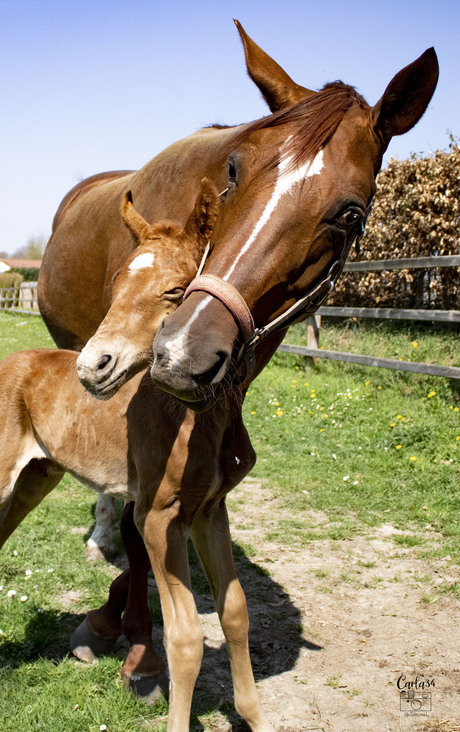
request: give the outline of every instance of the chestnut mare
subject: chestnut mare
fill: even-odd
[[[248,72],[270,106],[269,117],[234,128],[208,128],[172,145],[136,173],[120,173],[76,187],[58,213],[56,227],[45,254],[40,274],[39,295],[43,317],[59,346],[80,349],[96,331],[110,305],[112,276],[134,245],[119,222],[118,207],[126,189],[131,188],[140,213],[150,221],[167,217],[183,223],[204,175],[226,192],[214,228],[204,274],[193,282],[182,305],[164,321],[153,343],[152,387],[143,376],[141,395],[130,423],[135,441],[141,432],[145,454],[135,456],[139,487],[133,514],[153,568],[161,599],[170,679],[169,732],[188,731],[191,699],[202,656],[203,636],[191,590],[186,538],[190,533],[210,583],[229,650],[237,710],[255,732],[273,732],[258,701],[248,650],[248,617],[245,599],[233,563],[225,496],[251,469],[255,456],[240,413],[247,384],[264,368],[290,324],[318,308],[340,273],[351,244],[362,231],[375,189],[375,178],[391,136],[407,132],[422,116],[436,87],[439,69],[433,48],[396,75],[377,104],[371,108],[354,89],[337,81],[316,93],[298,85],[250,39],[237,22],[245,50]],[[99,638],[111,638],[110,623],[117,627],[127,597],[123,578],[112,586],[108,604],[91,615],[77,640],[89,646]],[[119,354],[108,339],[102,343],[93,370],[85,370],[85,382],[93,394],[103,393]],[[142,541],[132,538],[139,565],[146,562]]]

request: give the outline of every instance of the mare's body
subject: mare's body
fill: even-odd
[[[204,270],[233,291],[261,329],[320,283],[332,281],[341,268],[350,245],[362,229],[375,189],[375,177],[391,136],[407,132],[425,111],[437,83],[437,61],[432,48],[394,77],[378,103],[371,107],[350,87],[336,83],[316,93],[298,85],[241,30],[249,73],[264,95],[273,114],[263,120],[233,129],[205,129],[167,149],[141,170],[92,187],[65,210],[47,248],[40,273],[39,296],[43,316],[58,345],[80,349],[95,332],[110,304],[112,276],[134,245],[116,216],[123,194],[131,187],[137,207],[148,220],[167,217],[183,224],[202,177],[208,176],[220,190],[228,189],[211,237],[212,250]],[[170,708],[167,732],[187,732],[191,699],[202,656],[202,633],[191,591],[186,542],[190,532],[207,574],[229,649],[237,709],[255,732],[273,732],[259,705],[248,653],[248,620],[245,600],[233,564],[224,494],[251,468],[254,457],[241,417],[242,390],[234,384],[242,353],[249,348],[232,304],[226,304],[201,282],[163,324],[155,339],[151,375],[155,383],[171,396],[158,397],[151,389],[143,410],[158,410],[166,439],[155,453],[155,466],[150,466],[151,451],[137,467],[139,486],[133,517],[144,542],[156,578],[162,605],[170,679]],[[97,365],[115,357],[109,339],[101,346],[99,362],[85,372],[85,383],[95,395],[106,389]],[[283,336],[282,327],[255,349],[255,375],[265,366]],[[98,622],[121,613],[124,606],[114,591],[109,602],[97,615]],[[189,410],[206,410],[192,420]],[[135,419],[144,420],[141,409]]]

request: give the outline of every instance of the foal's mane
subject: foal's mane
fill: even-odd
[[[292,156],[292,165],[297,166],[313,159],[318,153],[330,140],[336,131],[347,111],[353,107],[359,107],[364,110],[368,110],[369,106],[362,96],[351,86],[347,85],[340,81],[336,81],[327,84],[319,91],[295,104],[248,124],[233,143],[234,148],[254,133],[262,130],[294,123],[297,128],[289,141],[289,152]]]

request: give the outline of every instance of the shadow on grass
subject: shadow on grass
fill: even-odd
[[[39,657],[58,662],[65,658],[69,653],[69,637],[72,631],[83,619],[85,615],[55,610],[45,610],[31,609],[25,632],[25,637],[23,641],[3,641],[0,645],[0,668],[16,668],[25,663],[35,662]]]
[[[246,555],[244,549],[233,542],[235,562],[239,577],[246,595],[250,619],[250,647],[255,679],[259,681],[280,674],[293,668],[301,650],[320,651],[322,647],[302,637],[301,613],[285,590],[270,577],[269,573]],[[32,664],[42,657],[57,663],[69,655],[69,636],[84,618],[83,614],[54,610],[40,611],[31,607],[23,641],[4,641],[0,646],[0,669],[13,669],[25,664]],[[227,718],[235,732],[249,729],[233,709],[233,690],[229,663],[225,645],[218,633],[214,635],[214,619],[210,624],[204,619],[205,644],[203,661],[194,696],[191,725],[190,730],[204,730],[199,717],[210,715],[217,710]],[[192,545],[190,545],[190,565],[195,598],[199,614],[206,616],[216,611],[207,583]],[[155,625],[153,636],[156,647],[160,652],[162,634],[158,595],[154,586],[150,599]],[[127,643],[116,645],[111,655],[120,659],[120,665],[127,650]],[[127,564],[125,558],[120,555],[113,563],[123,570]],[[207,637],[207,627],[212,637]]]

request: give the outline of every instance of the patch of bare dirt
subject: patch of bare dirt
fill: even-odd
[[[448,559],[427,561],[414,557],[414,550],[398,547],[393,538],[395,532],[389,524],[367,535],[340,541],[313,541],[307,546],[287,546],[264,539],[279,516],[289,517],[289,511],[281,510],[270,490],[249,479],[233,492],[230,509],[233,541],[253,546],[256,555],[237,557],[239,575],[246,593],[251,620],[250,640],[254,669],[264,708],[277,732],[331,731],[335,732],[378,731],[454,732],[460,730],[460,606],[452,594],[441,594],[438,588],[460,580],[460,572]],[[205,654],[196,692],[208,695],[213,689],[218,706],[232,699],[230,674],[221,630],[208,596],[196,595],[205,634]],[[230,714],[231,721],[216,713],[213,729],[224,731],[249,729]],[[308,522],[327,523],[326,514],[309,512]],[[418,680],[417,688],[403,685]]]

